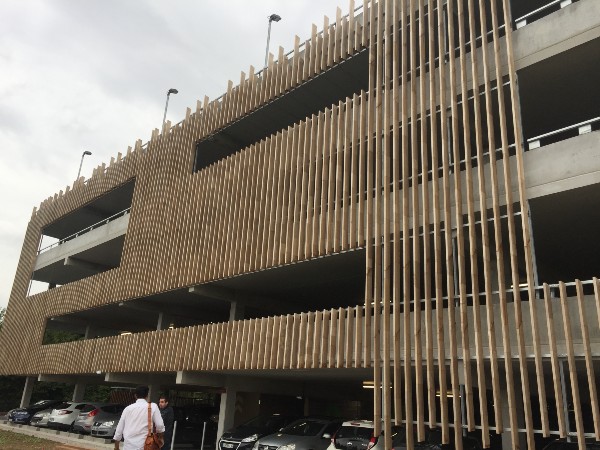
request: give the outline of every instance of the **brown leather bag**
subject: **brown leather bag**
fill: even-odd
[[[148,402],[148,434],[145,441],[144,446],[144,450],[159,450],[163,447],[164,443],[164,437],[163,433],[154,433],[153,431],[151,415],[151,404],[152,403]]]

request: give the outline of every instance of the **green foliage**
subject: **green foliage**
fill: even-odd
[[[111,386],[93,385],[86,386],[84,397],[85,401],[96,402],[109,402],[110,400]]]
[[[68,332],[69,331],[50,330],[46,329],[45,333],[43,338],[42,345],[63,343],[68,342],[82,340],[84,339],[84,336],[78,333]]]
[[[73,397],[74,385],[70,384],[50,382],[35,382],[30,403],[34,403],[40,400],[69,400]]]

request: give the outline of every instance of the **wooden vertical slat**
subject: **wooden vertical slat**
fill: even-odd
[[[592,354],[588,324],[584,302],[584,297],[583,286],[580,280],[576,280],[577,300],[578,305],[580,329],[582,336],[587,376],[590,398],[590,403],[594,425],[595,435],[596,441],[600,441],[600,415],[596,383],[596,379]]]
[[[579,444],[579,450],[585,450],[585,433],[582,413],[578,379],[577,378],[577,372],[574,347],[573,343],[572,330],[566,287],[563,282],[559,282],[560,301],[563,321],[564,334],[567,352],[567,356],[572,397],[571,401],[573,406],[576,424],[577,440]]]
[[[566,433],[565,418],[563,413],[564,409],[563,396],[561,382],[557,346],[554,325],[554,318],[551,294],[550,289],[547,283],[543,283],[543,291],[545,307],[546,324],[548,333],[548,340],[550,347],[550,353],[555,400],[560,438],[566,437]]]

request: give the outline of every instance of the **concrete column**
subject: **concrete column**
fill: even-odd
[[[245,311],[245,305],[238,301],[231,301],[229,321],[231,321],[230,322],[238,320],[242,320],[244,319]]]
[[[160,312],[158,316],[157,327],[157,331],[167,329],[169,326],[169,319],[167,315],[166,315],[162,312]]]
[[[86,384],[79,382],[75,384],[75,387],[73,392],[72,401],[75,402],[82,402],[84,398],[85,388],[86,388]]]
[[[225,431],[233,427],[234,423],[237,392],[237,391],[228,380],[226,384],[225,392],[221,394],[220,408],[218,424],[217,438],[217,442]]]
[[[160,394],[161,394],[160,387],[160,385],[156,384],[149,384],[149,389],[148,400],[151,402],[158,403]]]
[[[86,327],[84,335],[84,339],[91,339],[95,337],[96,335],[96,331],[94,327],[90,324],[89,323]]]
[[[526,433],[519,433],[519,442],[513,445],[511,431],[505,429],[502,434],[502,450],[515,450],[519,449],[523,450],[527,449]],[[517,411],[517,420],[519,428],[524,428],[524,417],[522,399],[522,394],[519,383],[519,380],[515,379],[516,383],[514,385],[516,409]],[[508,392],[504,389],[501,390],[503,423],[505,428],[510,428],[510,414],[508,396]]]
[[[33,387],[37,377],[33,376],[28,376],[30,377],[26,377],[25,383],[20,404],[20,408],[24,408],[30,404]]]

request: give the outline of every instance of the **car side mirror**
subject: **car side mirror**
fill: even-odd
[[[329,433],[324,433],[322,437],[324,439],[331,439],[331,434]]]

